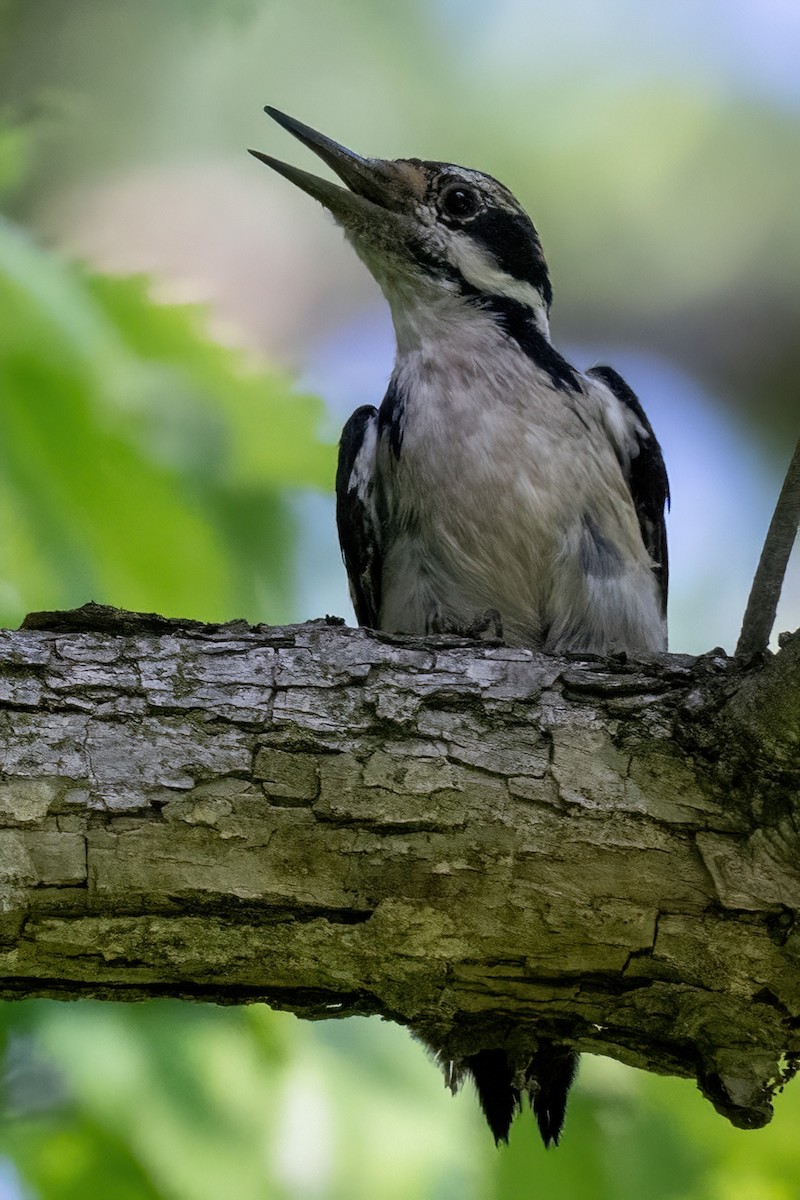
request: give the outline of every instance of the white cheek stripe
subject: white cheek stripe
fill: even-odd
[[[456,234],[449,240],[447,249],[452,262],[460,271],[466,280],[481,291],[515,300],[537,312],[544,308],[541,294],[528,282],[514,278],[499,268],[488,253],[483,251],[468,238],[462,234]]]

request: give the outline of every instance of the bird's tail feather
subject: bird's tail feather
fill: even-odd
[[[520,1092],[514,1085],[512,1072],[506,1052],[498,1049],[487,1049],[466,1057],[462,1063],[471,1074],[475,1084],[482,1109],[497,1144],[507,1141],[512,1120],[521,1107]]]
[[[577,1072],[579,1055],[565,1047],[546,1042],[540,1047],[526,1071],[527,1089],[545,1147],[551,1144],[558,1145],[564,1121],[569,1091]]]
[[[519,1086],[519,1073],[515,1071],[505,1050],[497,1049],[484,1050],[465,1058],[462,1063],[474,1080],[481,1106],[496,1142],[507,1142],[511,1123],[521,1107],[521,1089],[527,1091],[545,1146],[557,1145],[562,1131],[569,1091],[577,1071],[579,1056],[567,1047],[543,1042],[524,1068],[524,1085]]]

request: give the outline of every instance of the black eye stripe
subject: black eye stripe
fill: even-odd
[[[552,300],[552,293],[547,266],[535,226],[509,191],[493,177],[478,171],[462,171],[447,163],[420,161],[426,177],[424,205],[439,224],[457,235],[467,238],[483,251],[487,251],[501,270],[514,279],[529,283],[540,293],[548,309]],[[474,193],[478,206],[470,216],[450,216],[442,207],[442,198],[453,189]],[[447,254],[443,250],[433,253],[433,247],[424,248],[420,245],[419,254],[431,274],[442,274]]]
[[[512,213],[496,208],[487,208],[476,216],[469,229],[469,234],[472,239],[492,254],[501,269],[514,278],[531,283],[536,288],[549,290],[548,271],[535,228],[525,213]],[[549,304],[549,295],[545,299]]]

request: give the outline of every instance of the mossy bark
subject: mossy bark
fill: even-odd
[[[34,615],[20,631],[0,633],[0,995],[134,999],[168,995],[235,1003],[258,999],[312,1018],[374,1012],[401,1022],[453,1055],[545,1037],[660,1072],[694,1076],[717,1108],[738,1125],[763,1125],[800,1049],[800,637],[788,638],[779,654],[744,665],[715,652],[697,659],[672,654],[648,663],[551,656],[442,638],[427,642],[391,639],[325,622],[290,627],[206,626],[88,606],[71,613]]]

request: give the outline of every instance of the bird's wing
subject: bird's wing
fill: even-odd
[[[380,525],[376,508],[374,471],[377,441],[378,413],[374,406],[362,406],[354,412],[345,425],[340,442],[336,481],[337,523],[340,545],[348,577],[352,601],[359,624],[371,628],[378,628],[381,608],[381,562]]]
[[[654,571],[659,582],[664,612],[666,612],[668,585],[668,556],[665,515],[670,499],[668,478],[662,452],[651,425],[635,393],[613,368],[603,365],[589,369],[586,373],[605,385],[622,407],[628,439],[628,452],[621,461],[632,496],[644,544],[654,564]]]

